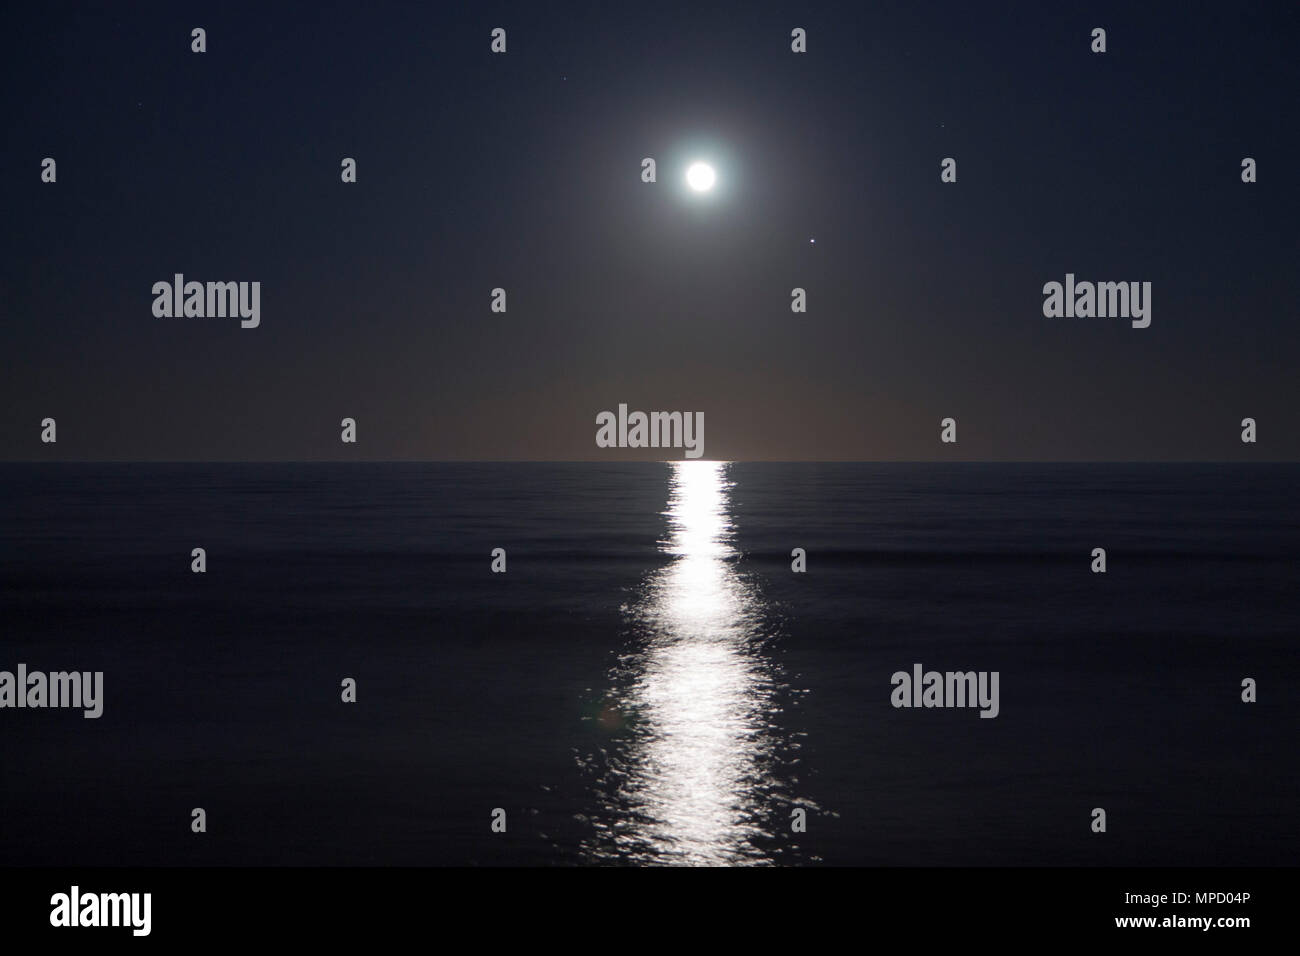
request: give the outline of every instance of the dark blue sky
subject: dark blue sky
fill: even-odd
[[[5,14],[0,286],[0,457],[14,459],[599,458],[629,455],[595,448],[595,414],[618,407],[704,412],[706,458],[1293,459],[1300,457],[1296,94],[1300,37],[1295,4],[779,4],[683,5],[543,4],[220,5],[23,5]],[[1044,318],[1042,285],[1070,272],[1082,279],[1152,282],[1152,326],[1135,330],[1125,320]],[[261,281],[261,327],[244,331],[235,319],[155,318],[150,287],[179,271],[189,279]],[[683,164],[700,155],[715,160],[720,190],[701,203],[681,192]],[[337,422],[357,418],[359,445],[341,446]],[[958,445],[939,444],[939,419],[958,419]],[[58,446],[40,444],[39,422],[58,419]],[[1259,444],[1241,444],[1239,421],[1258,419]],[[489,31],[507,28],[508,53],[489,53]],[[807,29],[809,53],[790,53],[790,29]],[[358,183],[340,183],[342,157],[358,159]],[[809,312],[790,313],[792,287],[807,288]],[[958,183],[940,183],[939,161],[957,158]],[[640,160],[657,158],[659,183],[640,182]],[[207,29],[208,53],[190,53],[190,29]],[[490,291],[507,288],[508,313],[489,312]],[[43,157],[58,160],[57,184],[39,182]],[[1258,160],[1259,182],[1240,182],[1243,156]],[[1090,53],[1090,31],[1106,28],[1108,53]]]

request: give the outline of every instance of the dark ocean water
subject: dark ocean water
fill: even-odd
[[[1294,864],[1300,856],[1300,652],[1300,465],[929,465],[447,464],[0,465],[0,669],[104,671],[104,715],[96,721],[65,710],[0,710],[0,864],[453,864],[690,863],[1234,865]],[[1000,672],[1000,716],[981,720],[976,709],[894,709],[890,676],[919,662],[927,669]],[[1107,574],[1089,572],[1092,548],[1107,548]],[[190,573],[191,548],[207,549],[207,574]],[[358,680],[358,703],[340,702],[342,678]],[[190,832],[191,808],[207,810],[208,833]],[[1258,680],[1258,703],[1240,701],[1242,678]],[[791,573],[793,547],[807,549],[807,574]],[[1090,832],[1092,808],[1106,808],[1107,833]],[[491,551],[506,548],[507,573],[491,573]],[[506,811],[506,833],[491,832],[493,809]],[[806,812],[807,832],[790,832],[794,809]]]

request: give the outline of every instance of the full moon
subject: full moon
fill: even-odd
[[[686,173],[686,177],[689,187],[698,192],[705,192],[712,188],[716,179],[715,171],[710,165],[700,162],[696,162],[689,167]]]

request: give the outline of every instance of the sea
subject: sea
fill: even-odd
[[[87,720],[78,709],[0,708],[0,865],[508,866],[638,865],[965,866],[1292,866],[1300,856],[1300,464],[743,463],[684,461],[624,463],[14,463],[0,465],[0,670],[103,672],[103,716]],[[973,706],[895,706],[895,674],[922,671],[998,674],[997,716]]]

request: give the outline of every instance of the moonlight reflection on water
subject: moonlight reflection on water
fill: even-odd
[[[735,571],[728,463],[685,460],[671,463],[667,511],[669,535],[660,547],[672,561],[645,581],[634,605],[624,611],[635,640],[613,671],[615,689],[601,723],[622,724],[623,733],[587,764],[595,770],[599,811],[594,817],[595,835],[584,848],[588,858],[605,862],[704,865],[775,862],[776,853],[791,848],[790,803],[781,774],[782,750],[792,746],[779,727],[781,686],[776,668],[763,652],[763,605],[758,590]]]

